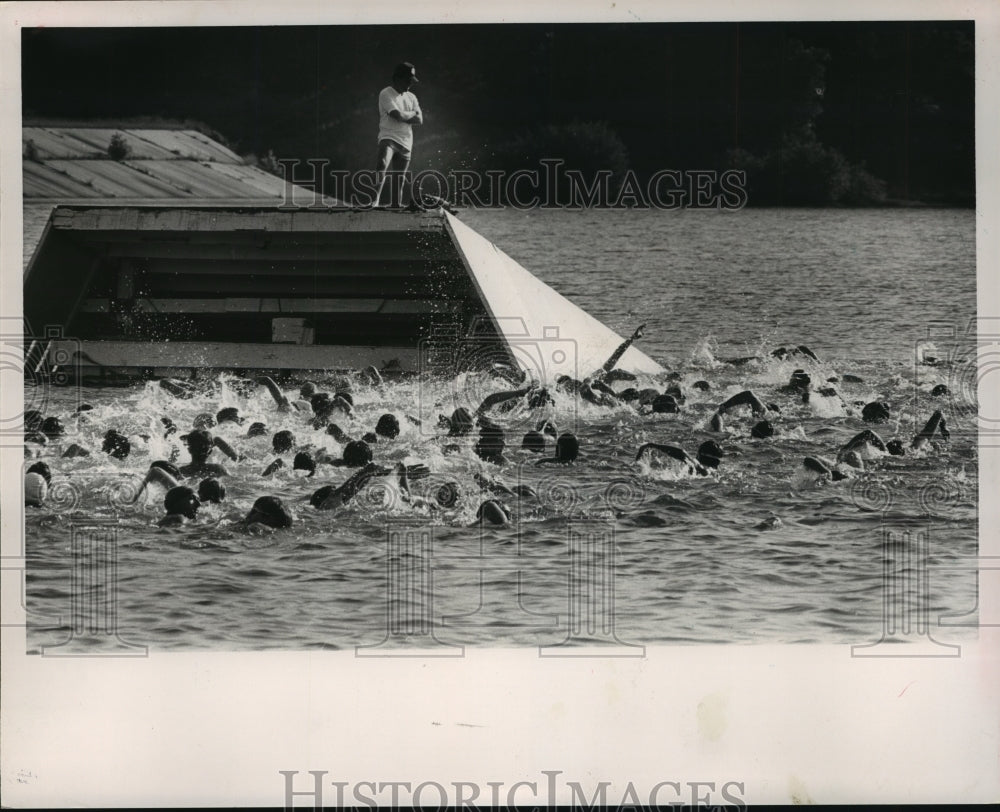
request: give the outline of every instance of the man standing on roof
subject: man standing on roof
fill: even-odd
[[[378,135],[377,188],[373,205],[379,206],[386,178],[390,179],[389,192],[390,204],[395,202],[401,205],[401,193],[410,163],[413,140],[412,126],[423,123],[423,118],[417,97],[408,89],[418,81],[413,63],[402,62],[395,67],[391,83],[379,93],[379,131]]]

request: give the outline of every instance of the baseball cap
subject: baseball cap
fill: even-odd
[[[407,77],[411,79],[415,82],[420,82],[416,75],[415,66],[409,62],[402,62],[397,64],[393,73],[393,77]]]

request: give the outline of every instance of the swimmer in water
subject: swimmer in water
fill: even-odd
[[[535,465],[552,464],[571,464],[577,460],[579,453],[579,442],[575,435],[570,432],[563,432],[556,441],[555,456],[551,458],[539,460]]]
[[[347,480],[339,486],[324,486],[312,494],[309,501],[312,506],[319,510],[330,510],[344,506],[356,496],[372,479],[390,474],[393,470],[369,461],[360,470],[356,472]]]
[[[644,335],[645,323],[638,326],[630,337],[621,343],[597,372],[591,377],[596,379],[605,378],[611,373],[618,362],[633,343]]]
[[[506,506],[496,499],[488,499],[480,504],[478,508],[476,517],[477,523],[484,524],[489,524],[497,526],[506,526],[510,524],[512,520],[512,515],[510,510]]]
[[[229,446],[219,438],[215,438],[206,430],[194,430],[184,437],[192,461],[186,465],[178,467],[179,472],[185,477],[209,476],[214,477],[227,476],[228,472],[223,466],[208,462],[207,459],[212,450],[217,447],[221,448]],[[229,451],[235,454],[230,447]]]
[[[164,506],[167,512],[165,516],[156,524],[161,527],[172,527],[182,525],[197,518],[197,512],[201,503],[194,491],[188,486],[177,486],[170,489],[164,497]]]
[[[311,406],[308,402],[301,400],[295,401],[294,403],[285,396],[276,382],[268,376],[260,376],[255,379],[258,384],[265,386],[278,406],[279,411],[302,411],[306,412],[311,411]]]
[[[686,469],[687,473],[702,476],[706,476],[710,473],[702,463],[695,459],[687,452],[680,448],[673,446],[656,443],[646,443],[639,448],[634,461],[639,461],[646,453],[653,450],[661,452],[667,456],[681,463]]]
[[[941,437],[947,440],[951,436],[947,429],[943,414],[940,410],[936,410],[931,416],[921,431],[915,436],[911,442],[911,449],[916,450],[922,449],[930,443],[936,433],[940,433]]]
[[[46,501],[51,481],[51,473],[47,464],[43,462],[39,462],[32,465],[24,474],[24,497],[26,506],[41,507]]]
[[[269,533],[275,530],[288,528],[292,526],[295,519],[279,497],[273,496],[262,496],[257,499],[246,516],[237,526],[251,533]]]
[[[537,498],[537,494],[531,486],[524,484],[515,485],[513,488],[509,487],[499,479],[494,477],[488,478],[478,473],[474,473],[473,478],[482,491],[491,493],[498,496],[515,497],[524,497]]]

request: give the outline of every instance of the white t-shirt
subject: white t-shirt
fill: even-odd
[[[411,114],[420,110],[416,96],[410,90],[400,93],[390,85],[384,88],[379,95],[379,127],[378,140],[390,139],[399,144],[407,150],[412,150],[413,139],[412,126],[408,123],[398,121],[389,116],[389,112],[394,109],[403,114]]]

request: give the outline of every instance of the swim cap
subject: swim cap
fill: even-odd
[[[933,388],[931,392],[931,396],[935,397],[946,396],[950,394],[950,391],[948,386],[944,384],[938,384]]]
[[[556,445],[556,459],[562,462],[571,462],[577,459],[579,451],[579,440],[571,433],[568,432],[561,435],[558,439]]]
[[[287,430],[282,430],[275,433],[272,439],[272,444],[273,450],[277,453],[283,453],[292,449],[295,444],[295,438],[291,431]]]
[[[352,394],[346,390],[338,390],[335,396],[340,398],[347,402],[349,405],[354,406],[354,402]]]
[[[247,522],[259,522],[273,528],[286,528],[292,526],[293,518],[280,499],[274,496],[264,496],[257,499],[246,518]]]
[[[225,422],[234,422],[241,425],[244,421],[244,418],[240,417],[238,413],[238,409],[234,407],[225,407],[218,412],[216,416],[216,420],[219,425]]]
[[[311,476],[315,472],[316,464],[311,455],[306,451],[296,453],[293,463],[293,470],[307,470]]]
[[[51,470],[49,465],[45,461],[34,462],[28,469],[26,473],[38,473],[44,478],[47,484],[51,484]]]
[[[672,395],[668,394],[661,394],[654,399],[651,405],[654,413],[676,413],[678,410],[678,403]]]
[[[695,382],[692,386],[696,389],[703,391],[709,391],[711,387],[707,381],[703,380],[700,380]]]
[[[200,430],[210,428],[215,425],[215,419],[211,414],[203,413],[196,416],[193,422],[193,426],[195,430]]]
[[[307,381],[301,386],[299,394],[302,399],[309,399],[317,393],[318,389],[316,384],[310,381]]]
[[[400,434],[400,427],[398,419],[392,414],[382,414],[375,428],[375,433],[385,438],[394,439]]]
[[[537,453],[545,452],[545,440],[543,435],[536,431],[528,431],[524,436],[521,447],[530,451]]]
[[[350,467],[361,467],[372,461],[373,455],[370,446],[362,440],[356,440],[348,443],[344,449],[343,454],[343,461]]]
[[[751,437],[758,439],[765,439],[773,436],[775,432],[771,423],[766,420],[762,420],[753,426],[751,430]]]
[[[25,506],[39,507],[43,504],[47,497],[48,485],[44,476],[40,473],[29,472],[25,474],[24,479]]]
[[[479,507],[477,511],[477,519],[496,525],[505,525],[509,523],[510,519],[509,511],[499,502],[491,499],[483,502]]]
[[[213,478],[206,478],[199,483],[198,494],[198,498],[203,502],[219,503],[225,498],[226,492],[225,486],[217,479]]]
[[[892,439],[886,443],[886,449],[890,455],[899,456],[905,455],[905,449],[901,440],[897,439]]]
[[[474,449],[475,453],[482,459],[495,464],[499,464],[502,460],[502,453],[505,447],[505,441],[503,432],[499,427],[491,426],[481,428],[480,437]]]
[[[706,467],[717,468],[724,453],[719,445],[714,440],[709,440],[702,443],[699,447],[697,454],[697,458],[700,463]]]
[[[90,456],[90,451],[76,443],[72,443],[62,454],[62,458],[73,458]]]
[[[198,429],[187,434],[184,438],[187,446],[192,457],[199,456],[206,456],[214,446],[214,442],[211,433],[203,429]]]
[[[64,428],[58,417],[51,416],[46,418],[41,425],[41,431],[50,439],[52,439],[63,436],[65,432]]]
[[[251,438],[259,436],[265,436],[267,433],[267,429],[265,424],[261,422],[253,422],[249,428],[246,437]]]
[[[112,428],[105,434],[102,446],[102,451],[117,459],[124,459],[128,457],[131,449],[131,444],[127,438]]]
[[[890,408],[887,402],[870,402],[863,407],[862,414],[862,418],[865,422],[872,423],[880,423],[888,421],[890,417]]]
[[[362,436],[362,440],[367,443],[371,445],[377,444],[379,440],[378,436],[373,432],[367,432]]]
[[[450,420],[450,425],[449,436],[462,436],[466,435],[472,431],[474,424],[473,418],[466,407],[459,407],[453,411]]]
[[[86,403],[82,403],[76,408],[75,412],[78,413],[93,410],[93,405]]]
[[[309,399],[310,404],[313,412],[316,416],[321,418],[327,416],[334,409],[331,396],[327,393],[315,393]]]
[[[328,497],[334,492],[335,488],[331,485],[327,485],[322,487],[313,493],[309,502],[311,506],[317,508],[325,502]]]
[[[186,486],[176,486],[168,491],[164,498],[164,506],[168,514],[182,515],[190,519],[194,519],[200,506],[200,501],[191,488]]]

